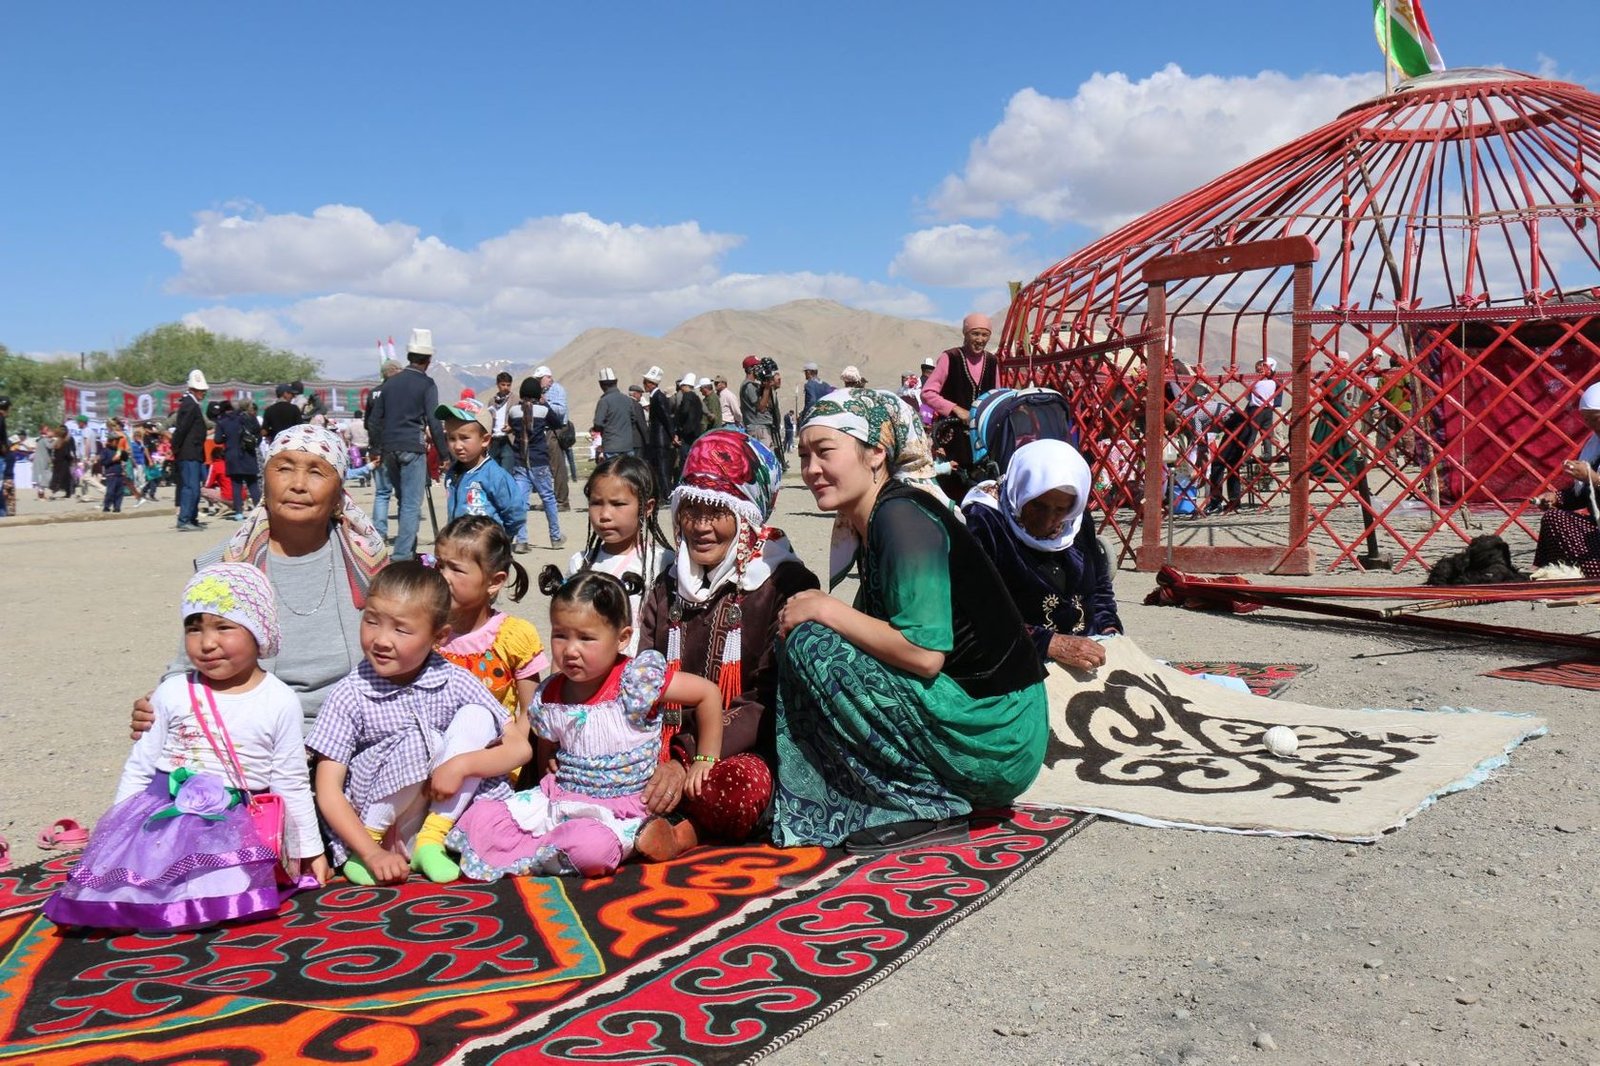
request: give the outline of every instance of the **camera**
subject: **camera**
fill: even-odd
[[[779,365],[772,357],[763,357],[752,371],[756,379],[763,384],[770,382],[779,372]]]

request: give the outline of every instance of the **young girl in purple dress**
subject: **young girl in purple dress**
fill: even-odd
[[[260,668],[259,659],[277,654],[279,635],[272,590],[261,570],[243,563],[221,563],[199,570],[186,586],[181,605],[186,650],[195,670],[166,679],[152,696],[156,720],[129,754],[112,809],[101,819],[78,865],[43,910],[57,925],[152,932],[200,928],[224,921],[272,915],[289,892],[327,880],[330,871],[323,854],[306,768],[300,701],[285,683]],[[286,816],[280,847],[288,877],[279,878],[280,856],[252,819],[250,794],[267,790],[281,798]]]

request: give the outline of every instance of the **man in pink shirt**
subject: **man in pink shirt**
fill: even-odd
[[[962,325],[964,345],[941,352],[932,371],[924,381],[921,394],[922,403],[932,410],[936,420],[957,419],[961,424],[943,445],[944,456],[960,469],[970,468],[972,461],[970,438],[967,429],[972,404],[980,396],[998,386],[998,361],[985,350],[992,333],[989,317],[979,312],[966,315]]]

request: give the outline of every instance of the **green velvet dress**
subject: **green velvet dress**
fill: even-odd
[[[991,563],[959,522],[924,493],[892,483],[878,497],[858,559],[862,579],[855,609],[890,623],[913,645],[946,654],[945,671],[928,680],[879,662],[828,628],[809,622],[790,632],[783,651],[777,724],[778,783],[774,801],[773,839],[780,845],[836,844],[860,829],[913,819],[940,819],[1007,804],[1031,784],[1041,765],[1048,732],[1043,671],[1020,617]]]

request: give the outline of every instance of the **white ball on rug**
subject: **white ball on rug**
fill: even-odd
[[[1298,739],[1293,730],[1288,727],[1279,725],[1270,728],[1264,733],[1263,744],[1272,755],[1280,757],[1292,756],[1296,752],[1298,745]]]

